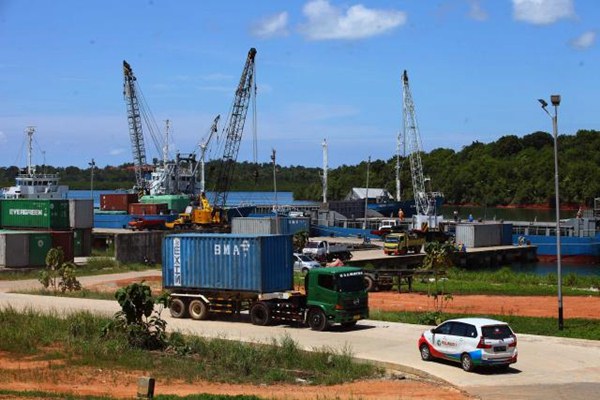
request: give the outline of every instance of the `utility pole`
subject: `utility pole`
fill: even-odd
[[[276,150],[272,148],[272,153],[271,158],[273,165],[273,175],[274,195],[274,203],[276,207],[277,205],[277,194],[276,175]]]
[[[369,173],[371,156],[369,156],[367,165],[366,184],[365,200],[364,209],[364,218],[363,229],[367,229],[367,220],[368,202],[369,182]]]
[[[323,170],[322,185],[323,203],[327,203],[327,191],[328,181],[327,177],[328,169],[328,146],[326,140],[327,139],[323,139],[322,145],[323,149]]]
[[[94,176],[94,169],[96,164],[94,160],[93,157],[90,163],[88,163],[91,168],[91,187],[90,189],[91,199],[94,200],[94,192],[93,188]]]

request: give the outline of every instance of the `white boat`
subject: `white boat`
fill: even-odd
[[[33,135],[35,131],[35,127],[28,127],[26,133],[28,136],[28,164],[26,169],[21,173],[17,175],[15,185],[2,190],[2,197],[6,199],[66,199],[69,188],[68,186],[59,184],[59,174],[37,173],[35,168],[32,164],[32,145]]]

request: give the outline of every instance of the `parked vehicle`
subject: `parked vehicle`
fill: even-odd
[[[446,321],[437,327],[426,331],[422,334],[418,342],[418,347],[423,360],[427,361],[437,358],[460,362],[463,369],[470,372],[479,366],[494,366],[505,369],[510,365],[517,362],[517,337],[507,323],[485,318],[464,318]]]
[[[425,243],[425,239],[424,237],[413,232],[401,232],[399,233],[391,233],[387,235],[384,240],[384,253],[387,255],[397,255],[406,254],[410,251],[418,254]]]
[[[159,219],[148,219],[141,217],[135,219],[128,222],[128,228],[134,230],[156,230],[165,229],[165,220]]]
[[[324,262],[329,262],[336,258],[345,261],[352,259],[352,255],[347,245],[343,244],[331,243],[327,241],[315,241],[309,240],[305,245],[305,246],[302,250],[302,254],[310,256],[316,260]]]
[[[361,319],[368,318],[368,295],[364,285],[364,273],[360,268],[347,267],[310,269],[305,276],[305,295],[293,289],[292,238],[288,235],[237,235],[215,234],[178,234],[165,236],[163,244],[163,287],[170,291],[169,309],[173,318],[183,318],[189,315],[192,319],[203,320],[220,313],[229,314],[238,314],[243,311],[249,311],[251,323],[264,326],[276,322],[289,321],[308,324],[312,330],[322,331],[337,322],[346,327],[352,327]]]
[[[387,220],[382,220],[377,230],[373,230],[369,233],[383,237],[393,232],[398,232],[402,230],[401,221],[398,219],[391,219]]]
[[[298,271],[305,274],[310,270],[314,268],[320,268],[321,264],[316,261],[309,256],[298,253],[293,253],[294,261],[294,265],[293,267],[294,271]]]

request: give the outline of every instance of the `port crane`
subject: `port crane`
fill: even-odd
[[[255,48],[251,48],[248,53],[239,83],[236,89],[233,103],[225,124],[223,128],[223,134],[225,138],[224,151],[222,158],[220,159],[215,183],[214,196],[212,203],[216,210],[225,208],[227,197],[229,192],[243,132],[245,122],[251,98],[255,99],[256,94],[255,75],[255,56],[257,52]]]
[[[220,230],[225,227],[225,217],[223,212],[230,187],[238,154],[250,100],[255,98],[256,92],[255,79],[255,66],[254,61],[257,49],[251,48],[248,53],[241,77],[235,92],[234,100],[221,135],[225,137],[223,157],[218,162],[212,202],[207,199],[204,192],[200,196],[197,206],[189,206],[184,213],[179,214],[179,218],[164,225],[170,229],[207,229]],[[216,130],[219,117],[216,117],[212,130]]]
[[[402,75],[403,88],[404,144],[408,146],[412,183],[414,197],[416,210],[416,215],[431,216],[436,214],[435,205],[435,197],[438,193],[427,192],[425,188],[425,182],[430,179],[424,177],[421,157],[422,149],[422,145],[416,117],[415,108],[410,89],[408,75],[405,69]]]
[[[135,179],[136,189],[145,193],[148,189],[148,183],[143,175],[151,168],[147,163],[142,122],[143,118],[159,155],[164,147],[160,136],[156,134],[158,129],[144,100],[136,78],[129,63],[124,60],[123,65],[124,80],[123,93],[127,108],[127,113],[130,139],[131,143],[134,163]]]

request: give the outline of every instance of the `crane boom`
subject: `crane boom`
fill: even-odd
[[[130,139],[132,147],[136,185],[138,189],[145,189],[145,183],[143,175],[143,169],[146,164],[146,156],[139,104],[135,86],[136,79],[130,66],[124,59],[123,63],[124,81],[124,88],[123,92],[127,107],[127,111]]]
[[[415,109],[410,90],[408,76],[405,69],[402,76],[403,86],[404,136],[410,152],[409,157],[414,197],[417,215],[430,215],[435,211],[432,207],[431,194],[426,192],[425,187],[425,180],[421,158],[422,146],[416,118]]]
[[[224,154],[220,161],[217,178],[215,185],[213,205],[221,209],[225,207],[238,154],[249,104],[251,97],[255,91],[255,83],[254,81],[255,69],[254,59],[257,52],[255,48],[251,48],[248,53],[244,68],[237,88],[231,110],[223,130],[225,137]]]

